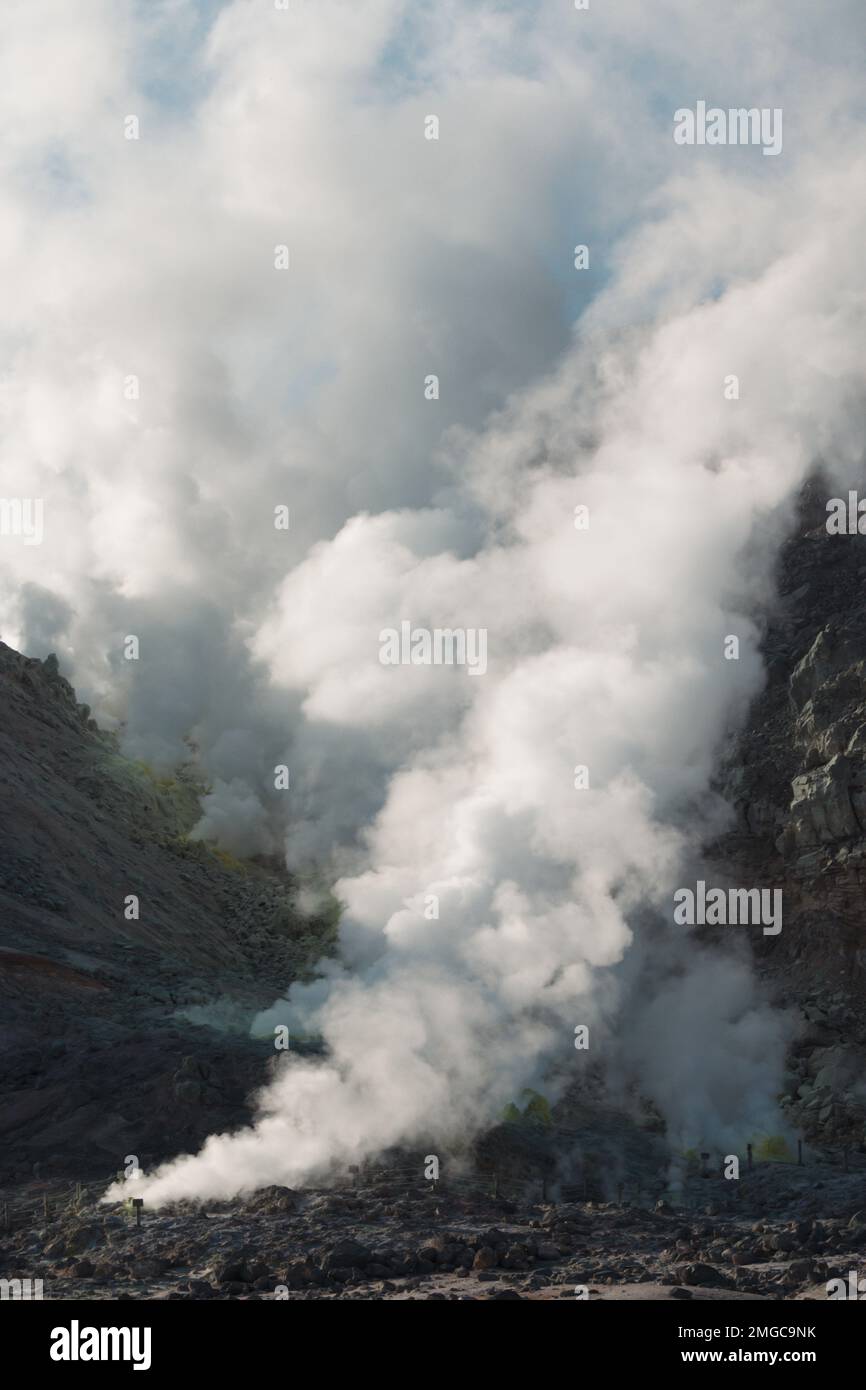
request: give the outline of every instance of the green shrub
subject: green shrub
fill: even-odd
[[[510,1102],[503,1112],[502,1117],[503,1122],[512,1123],[530,1124],[549,1128],[552,1124],[552,1117],[549,1103],[544,1096],[527,1087],[521,1094],[521,1100],[525,1103],[522,1111],[515,1102]]]
[[[753,1142],[753,1155],[757,1161],[771,1161],[794,1162],[794,1157],[783,1135],[762,1135]]]

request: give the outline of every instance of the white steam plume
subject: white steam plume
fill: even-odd
[[[865,220],[847,178],[821,170],[779,188],[761,272],[623,342],[604,329],[605,299],[553,379],[519,399],[477,439],[462,442],[455,486],[488,515],[488,542],[465,559],[442,546],[447,510],[356,517],[289,575],[255,645],[280,682],[303,691],[309,721],[389,737],[397,761],[383,809],[366,835],[367,864],[336,886],[347,907],[340,966],[325,964],[317,985],[292,989],[266,1020],[322,1034],[329,1060],[290,1064],[262,1098],[262,1119],[246,1134],[211,1138],[200,1155],[170,1163],[147,1183],[148,1200],[221,1195],[264,1180],[295,1182],[399,1142],[432,1134],[446,1141],[492,1119],[523,1087],[565,1070],[576,1023],[589,1023],[603,1044],[616,1015],[616,966],[628,949],[646,951],[633,924],[650,909],[669,919],[672,891],[727,813],[708,790],[715,757],[762,681],[751,610],[769,594],[777,544],[789,531],[793,497],[818,456],[854,462],[850,404],[863,395],[866,335],[851,287],[864,285],[858,250]],[[619,1023],[632,1053],[643,1052],[642,1078],[683,1142],[740,1145],[756,1126],[774,1124],[785,1023],[762,1006],[743,964],[690,951],[687,935],[653,932],[649,949],[681,965],[650,1003]],[[487,627],[490,665],[484,679],[432,667],[380,667],[373,658],[378,631],[408,617],[418,626]],[[675,246],[715,189],[705,184],[652,233]],[[724,399],[723,380],[735,368],[743,387],[739,401]],[[575,505],[589,506],[590,529],[576,532],[572,518]],[[576,763],[589,767],[590,790],[573,789]],[[741,639],[739,662],[722,656],[729,633]],[[430,893],[439,897],[439,920],[427,920],[423,908]]]
[[[754,609],[772,593],[772,569],[799,484],[819,458],[847,482],[862,466],[864,125],[858,103],[857,5],[754,0],[716,14],[685,0],[592,7],[328,0],[282,12],[251,0],[222,5],[210,30],[195,6],[94,2],[84,17],[40,0],[4,8],[0,91],[3,247],[9,266],[0,415],[3,495],[45,498],[45,544],[1,548],[3,638],[40,656],[53,647],[100,719],[120,723],[130,752],[170,765],[194,738],[214,787],[200,831],[243,853],[284,842],[291,866],[333,856],[346,909],[340,961],[274,1007],[273,1018],[323,1034],[329,1060],[289,1066],[264,1096],[257,1127],[210,1143],[147,1180],[150,1200],[217,1195],[273,1180],[294,1182],[399,1140],[471,1132],[526,1086],[575,1064],[573,1025],[588,1022],[598,1050],[643,1056],[643,1078],[679,1135],[724,1143],[770,1116],[784,1032],[736,962],[714,970],[668,922],[670,897],[727,814],[708,788],[718,752],[762,682]],[[784,108],[784,152],[674,146],[673,111],[699,101]],[[379,632],[404,620],[429,628],[486,628],[488,672],[379,665]],[[630,991],[646,957],[680,965],[641,1009]],[[668,1062],[688,1046],[687,1105]],[[292,795],[274,793],[272,767],[291,766]],[[590,245],[591,271],[571,269],[574,243]],[[141,636],[141,662],[122,660],[124,634]],[[291,505],[292,531],[274,531],[275,505]],[[291,271],[274,271],[274,245],[290,246]],[[141,139],[122,139],[127,113],[140,115]],[[439,114],[440,141],[423,141],[427,113]],[[440,375],[441,400],[424,400],[426,374]],[[740,661],[723,660],[723,639],[740,636]],[[590,789],[574,790],[574,765],[589,767]],[[577,505],[589,507],[589,530],[572,526]]]

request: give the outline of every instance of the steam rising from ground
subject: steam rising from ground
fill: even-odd
[[[340,956],[255,1023],[322,1035],[326,1061],[289,1060],[263,1095],[255,1129],[216,1138],[145,1181],[149,1201],[222,1195],[270,1181],[297,1182],[400,1141],[465,1137],[529,1085],[550,1090],[580,1072],[574,1026],[590,1025],[590,1056],[638,1079],[665,1111],[675,1142],[735,1145],[772,1120],[786,1030],[760,1000],[742,956],[709,956],[669,923],[671,897],[730,814],[710,790],[713,767],[762,681],[757,622],[799,485],[819,458],[847,482],[861,465],[864,361],[864,140],[853,102],[855,6],[837,4],[836,49],[809,5],[746,4],[740,27],[679,0],[603,13],[470,4],[413,7],[396,0],[298,6],[288,15],[249,2],[225,5],[206,40],[171,7],[91,7],[60,94],[68,137],[48,165],[56,118],[5,154],[13,286],[2,450],[6,493],[46,498],[46,544],[8,554],[4,636],[32,651],[53,647],[100,717],[120,720],[129,751],[169,765],[193,737],[214,787],[199,832],[242,854],[284,843],[292,867],[332,858],[345,907]],[[785,108],[785,153],[674,147],[672,110],[699,100]],[[379,664],[379,631],[400,625],[488,630],[488,672]],[[184,22],[193,81],[156,99],[140,71]],[[117,122],[140,107],[143,138],[124,147]],[[33,41],[24,10],[4,21],[24,53]],[[102,61],[128,23],[130,65]],[[571,271],[574,242],[591,246],[591,271]],[[141,662],[123,661],[121,637],[140,635]],[[291,245],[292,271],[273,271],[273,246]],[[292,506],[292,531],[273,530],[273,506]],[[272,768],[291,767],[291,793],[273,790]],[[428,111],[440,114],[441,140],[422,140]],[[126,373],[140,375],[140,401],[123,399]],[[429,372],[441,376],[441,400],[423,399]],[[740,660],[723,659],[728,634],[740,637]],[[575,766],[589,768],[589,789],[574,788]]]

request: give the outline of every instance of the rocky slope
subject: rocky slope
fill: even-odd
[[[0,1127],[4,1135],[4,1175],[56,1172],[80,1177],[115,1172],[130,1153],[145,1163],[197,1143],[212,1129],[243,1119],[250,1090],[263,1081],[274,1047],[223,1030],[193,1025],[183,1014],[217,1004],[221,1017],[247,1019],[281,993],[287,980],[326,947],[334,924],[326,919],[303,920],[293,907],[291,882],[272,867],[238,865],[185,837],[197,817],[197,791],[190,778],[160,780],[119,756],[112,738],[99,732],[52,660],[29,660],[0,644],[0,1037]],[[131,894],[139,898],[139,918],[127,920],[125,903]]]

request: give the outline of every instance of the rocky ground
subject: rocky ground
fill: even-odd
[[[482,1299],[668,1298],[827,1299],[827,1280],[866,1272],[866,1160],[847,1173],[828,1165],[762,1164],[733,1183],[717,1175],[692,1177],[675,1205],[661,1198],[645,1206],[577,1200],[551,1192],[545,1202],[529,1189],[497,1197],[471,1178],[433,1184],[403,1168],[370,1168],[342,1186],[298,1192],[273,1186],[239,1202],[143,1213],[140,1228],[129,1208],[99,1205],[99,1189],[55,1195],[47,1217],[39,1184],[0,1195],[12,1225],[0,1245],[4,1277],[43,1278],[46,1299]]]

